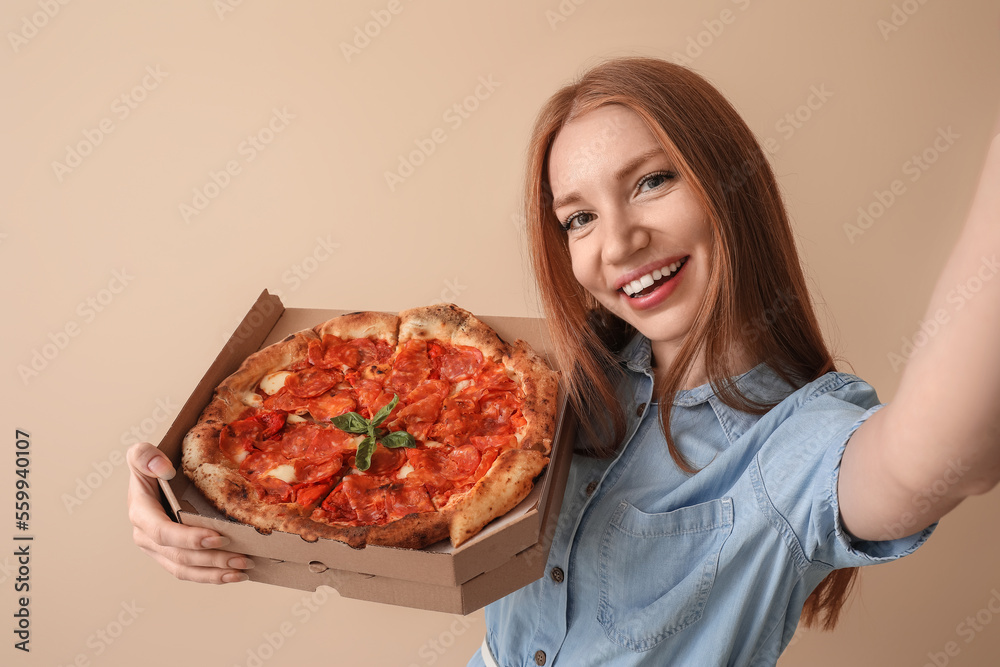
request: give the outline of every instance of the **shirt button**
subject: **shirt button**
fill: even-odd
[[[542,666],[546,665],[546,655],[543,650],[538,650],[534,655],[534,660],[537,665]]]
[[[559,567],[555,567],[551,570],[550,575],[554,582],[558,583],[562,583],[564,580],[564,571]]]
[[[591,481],[587,486],[585,490],[586,495],[588,496],[592,495],[597,488],[599,484],[595,481]]]
[[[646,403],[642,403],[637,406],[636,411],[636,415],[637,417],[641,417],[645,408],[646,408]]]

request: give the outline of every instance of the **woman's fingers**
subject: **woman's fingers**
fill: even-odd
[[[220,550],[229,543],[229,539],[209,529],[179,524],[169,519],[161,504],[157,479],[170,479],[176,473],[166,456],[150,443],[139,443],[129,448],[126,458],[130,469],[128,496],[128,514],[133,527],[133,539],[137,546],[178,579],[204,583],[229,583],[247,580],[247,576],[242,570],[254,567],[253,561],[244,555]]]

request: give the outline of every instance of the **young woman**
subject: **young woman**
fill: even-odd
[[[604,63],[554,95],[539,114],[529,149],[526,204],[535,271],[561,364],[569,369],[568,390],[583,427],[544,578],[487,607],[487,637],[469,665],[773,665],[800,621],[833,628],[858,566],[891,560],[910,553],[926,540],[936,521],[970,495],[989,491],[1000,479],[1000,280],[989,282],[911,359],[892,405],[881,405],[871,385],[836,370],[817,325],[775,179],[753,135],[724,98],[704,80],[680,65],[634,57]],[[159,506],[153,477],[172,473],[169,463],[148,444],[130,449],[130,504],[136,543],[181,579],[218,582],[241,580],[244,557],[220,550],[224,540],[210,531],[171,524]],[[931,298],[930,313],[945,307],[948,290],[978,273],[1000,247],[1000,141],[994,140],[969,220]],[[933,485],[940,502],[916,508],[913,499]]]

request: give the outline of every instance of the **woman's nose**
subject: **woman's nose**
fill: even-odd
[[[648,232],[641,222],[624,210],[615,210],[603,216],[602,233],[602,257],[605,263],[612,264],[618,264],[623,262],[636,252],[647,246],[650,240]]]

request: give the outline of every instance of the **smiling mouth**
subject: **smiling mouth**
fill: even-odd
[[[689,257],[686,257],[669,265],[662,267],[624,285],[619,289],[631,298],[637,298],[645,296],[655,291],[658,287],[672,279],[684,264],[688,261]]]

